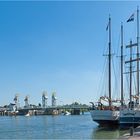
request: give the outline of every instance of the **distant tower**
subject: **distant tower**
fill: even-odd
[[[48,100],[47,92],[45,91],[43,91],[42,98],[42,107],[45,108],[47,107],[47,98]]]
[[[14,98],[14,99],[16,110],[18,110],[19,106],[19,97],[18,99],[19,95],[17,93]]]
[[[25,108],[28,108],[29,106],[29,96],[26,96],[24,100],[25,102]]]
[[[57,98],[56,97],[56,93],[54,91],[52,94],[52,106],[56,106],[56,102]]]

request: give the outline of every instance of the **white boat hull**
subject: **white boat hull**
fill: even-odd
[[[63,114],[66,115],[71,115],[71,113],[67,111]]]
[[[29,114],[28,112],[25,116],[27,117],[31,115]]]
[[[119,119],[119,111],[105,110],[91,110],[91,114],[92,120],[98,123],[100,124],[98,125],[118,125],[119,121],[118,123]]]

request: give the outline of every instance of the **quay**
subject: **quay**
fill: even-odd
[[[140,126],[136,127],[135,129],[131,127],[130,130],[130,132],[125,134],[121,137],[120,136],[119,140],[140,140]]]

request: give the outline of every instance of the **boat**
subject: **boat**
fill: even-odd
[[[100,126],[105,126],[110,127],[108,126],[113,126],[117,125],[118,127],[119,123],[119,114],[120,110],[119,112],[119,107],[113,106],[111,106],[111,108],[108,106],[103,105],[101,102],[98,102],[98,103],[97,107],[96,105],[92,107],[91,111],[90,109],[91,116],[93,121],[97,122]]]
[[[67,111],[66,112],[65,110],[64,115],[71,115],[71,113]]]
[[[139,10],[137,7],[137,41],[136,43],[132,43],[132,40],[130,40],[130,44],[125,47],[130,49],[130,60],[124,62],[127,64],[129,64],[129,72],[126,73],[129,74],[129,101],[127,105],[121,107],[120,112],[120,119],[119,117],[120,128],[125,128],[136,127],[140,125],[140,113],[139,96],[139,59],[140,61],[139,54]],[[132,91],[133,87],[133,80],[132,73],[136,72],[134,73],[136,73],[136,77],[135,75],[137,82],[136,87],[137,89],[135,95]],[[132,58],[132,50],[135,46],[137,48],[136,51],[137,51],[136,54],[137,54],[136,58]],[[135,71],[132,71],[132,63],[134,62],[138,62],[136,63],[137,65],[137,70]]]
[[[135,106],[134,102],[129,103],[131,102],[128,103],[131,104],[131,109],[129,105],[124,109],[120,111],[120,118],[119,123],[120,121],[120,127],[121,129],[125,129],[126,127],[126,129],[131,127],[135,127],[134,128],[140,125],[140,107],[136,105],[137,106]],[[133,105],[134,104],[134,107]]]
[[[28,113],[24,115],[27,117],[31,115]]]
[[[111,87],[112,86],[111,83],[111,54],[112,56],[111,47],[111,19],[109,15],[109,21],[107,27],[107,28],[109,35],[109,40],[108,47],[109,47],[107,56],[108,58],[108,81],[107,79],[108,85],[108,96],[104,95],[106,96],[101,96],[96,104],[95,105],[92,101],[92,106],[90,111],[91,115],[93,121],[97,122],[100,126],[108,126],[106,127],[111,126],[118,125],[119,123],[119,107],[113,104],[116,102],[118,102],[117,100],[113,100],[112,98]],[[104,105],[103,103],[104,101],[107,102],[107,105]]]

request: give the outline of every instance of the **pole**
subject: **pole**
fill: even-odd
[[[130,95],[130,109],[132,107],[131,103],[132,105],[132,47],[130,47],[130,93],[129,97]],[[132,39],[130,42],[130,46],[132,45]]]
[[[137,95],[139,98],[139,7],[137,7]],[[136,99],[136,103],[139,104],[139,99],[140,98]]]
[[[111,19],[109,14],[109,53],[108,57],[109,61],[109,78],[108,76],[109,80],[109,107],[111,107],[112,103],[111,99],[112,101],[111,96]]]
[[[124,99],[123,92],[123,23],[121,23],[121,106],[123,106]]]

